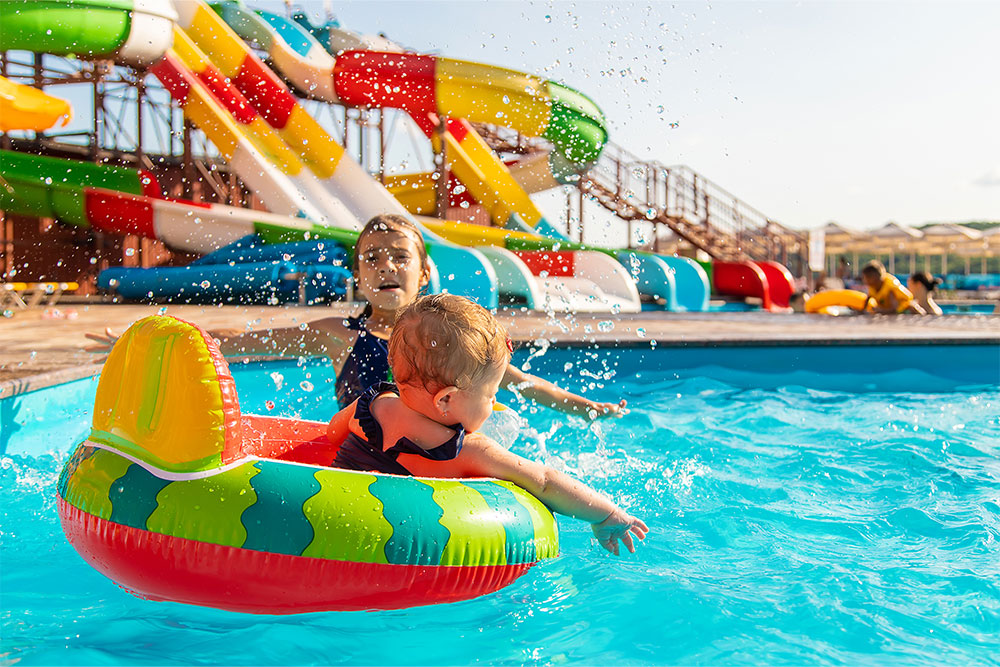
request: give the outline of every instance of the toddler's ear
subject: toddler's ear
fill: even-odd
[[[443,416],[447,415],[448,411],[452,404],[453,399],[455,395],[459,390],[457,386],[449,386],[441,389],[435,393],[433,401],[438,413]]]

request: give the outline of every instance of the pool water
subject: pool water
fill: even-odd
[[[622,419],[591,424],[506,398],[530,422],[514,451],[564,469],[611,496],[650,525],[651,534],[635,555],[611,557],[592,542],[587,525],[560,518],[562,552],[498,593],[460,603],[395,611],[256,616],[133,598],[85,564],[63,537],[55,511],[55,482],[70,443],[53,443],[52,452],[35,456],[7,452],[0,460],[2,559],[2,651],[4,664],[465,664],[550,665],[607,664],[994,663],[1000,642],[1000,389],[995,383],[937,394],[819,389],[760,377],[760,385],[665,371],[626,372],[622,369],[576,376],[576,390],[592,384],[595,396],[628,399],[632,412]],[[330,384],[321,367],[284,365],[238,367],[234,373],[246,411],[321,413],[329,407]]]

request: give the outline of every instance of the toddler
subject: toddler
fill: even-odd
[[[496,395],[510,359],[513,347],[504,329],[487,310],[464,298],[446,293],[421,297],[400,311],[389,339],[389,360],[394,383],[381,383],[368,389],[361,397],[334,417],[328,430],[332,441],[348,431],[334,461],[341,468],[430,477],[492,477],[513,482],[536,496],[552,510],[590,522],[600,545],[618,555],[620,540],[631,553],[635,551],[633,536],[643,540],[648,530],[646,524],[589,487],[560,472],[514,454],[477,432],[491,413]]]

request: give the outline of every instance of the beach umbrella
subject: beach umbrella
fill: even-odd
[[[895,253],[909,253],[911,258],[911,269],[915,259],[916,251],[915,247],[917,242],[925,236],[919,229],[894,222],[889,222],[881,227],[869,232],[876,250],[880,254],[884,252],[889,255],[889,273],[895,273]]]
[[[959,249],[975,241],[982,239],[982,232],[972,228],[952,223],[942,223],[923,228],[924,238],[928,246],[932,247],[936,253],[941,255],[941,274],[947,274],[947,253],[957,253]],[[969,273],[969,262],[967,258],[966,265],[966,273]]]

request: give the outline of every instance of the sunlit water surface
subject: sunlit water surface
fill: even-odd
[[[2,535],[2,661],[6,664],[450,664],[877,663],[995,663],[1000,643],[1000,392],[994,388],[938,394],[845,393],[790,386],[769,390],[740,388],[701,377],[678,379],[645,375],[640,383],[617,378],[601,391],[623,394],[633,410],[626,418],[589,425],[546,410],[522,410],[530,425],[514,450],[570,471],[647,521],[652,533],[635,555],[613,558],[593,543],[587,525],[561,518],[562,556],[539,565],[503,591],[467,602],[399,611],[256,616],[133,598],[84,563],[62,536],[55,510],[55,482],[67,448],[45,457],[5,456],[0,467]],[[276,414],[303,410],[292,397],[330,395],[326,380],[258,370],[236,372],[244,407]],[[319,418],[330,403],[321,401],[304,409]]]

